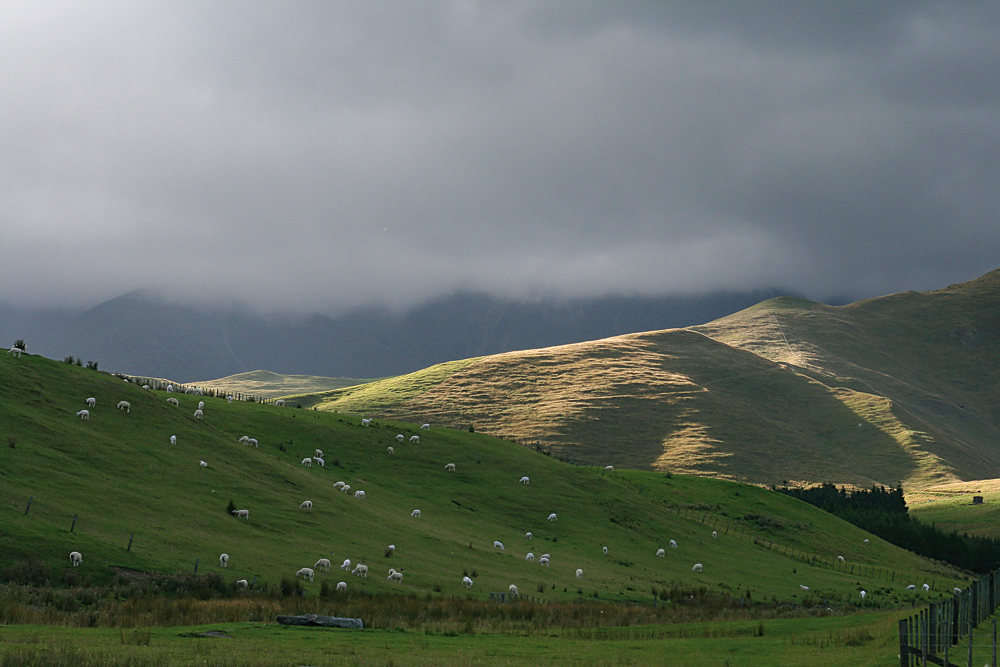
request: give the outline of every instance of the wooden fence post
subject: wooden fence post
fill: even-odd
[[[909,658],[910,647],[909,649],[908,624],[907,619],[901,619],[898,626],[899,634],[899,645],[900,667],[909,667],[910,663]]]
[[[78,515],[74,515],[72,522],[71,527],[69,532],[74,532],[75,526],[77,519]]]
[[[31,496],[24,512],[24,515],[27,515],[29,511],[33,501],[33,496]]]
[[[134,537],[134,533],[131,533],[129,541],[127,548],[127,552],[128,550],[130,552]]]

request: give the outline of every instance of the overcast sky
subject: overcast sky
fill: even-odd
[[[699,293],[719,289],[784,288],[819,300],[941,288],[1000,267],[1000,2],[922,2],[474,2],[179,1],[59,2],[0,1],[0,298],[17,303],[90,305],[136,288],[157,288],[178,299],[235,299],[266,308],[334,309],[365,303],[405,305],[463,288],[516,297]]]

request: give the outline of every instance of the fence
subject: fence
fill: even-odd
[[[993,620],[990,628],[979,633],[980,641],[975,641],[975,629],[984,621],[994,614],[997,608],[997,593],[1000,569],[977,580],[960,593],[956,593],[952,599],[933,604],[916,614],[899,621],[899,654],[901,667],[923,666],[929,664],[951,666],[980,664],[983,659],[989,667],[997,667],[997,621]],[[960,662],[951,662],[949,652],[962,654],[966,657]],[[966,647],[953,650],[964,636],[966,640]]]

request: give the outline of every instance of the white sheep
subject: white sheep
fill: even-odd
[[[557,514],[555,513],[551,513],[548,517],[547,521],[553,522],[557,521]]]
[[[13,355],[17,358],[21,358],[22,349],[16,346],[13,346],[8,352],[8,354],[12,354]]]
[[[608,548],[607,546],[603,546],[602,549],[604,555],[607,555],[608,553]]]
[[[860,597],[863,599],[865,599],[867,594],[865,590],[861,590],[860,593]]]
[[[658,557],[665,558],[665,551],[663,548],[659,548],[656,552],[656,556]]]
[[[605,466],[604,470],[608,472],[613,472],[614,469],[612,465],[608,465],[606,466]]]
[[[231,511],[237,519],[243,518],[249,521],[249,509],[241,509],[243,510],[236,509]]]
[[[296,577],[300,576],[304,579],[308,579],[310,582],[314,581],[314,570],[310,568],[302,568],[296,572]]]
[[[693,565],[692,570],[693,572],[697,572],[699,573],[703,571],[703,564],[701,563],[697,563]]]
[[[473,581],[470,577],[466,576],[463,576],[462,582],[463,586],[467,589],[471,589],[473,585]]]
[[[958,595],[962,593],[962,589],[957,587],[953,588],[953,593],[956,595]]]
[[[581,578],[583,575],[583,570],[581,569],[577,569],[575,573],[576,578]]]
[[[517,586],[513,584],[512,583],[509,587],[509,591],[510,595],[515,596],[519,596],[519,594]]]
[[[394,569],[390,569],[387,579],[395,583],[401,583],[403,576],[402,572],[397,571]]]
[[[419,437],[418,435],[414,435],[409,438],[409,442],[414,444],[419,443]]]
[[[275,401],[275,405],[279,407],[284,407],[285,405],[285,400],[283,399],[279,399]]]
[[[669,542],[670,547],[675,549],[678,548],[677,542],[675,540],[671,539]]]
[[[82,554],[77,551],[72,551],[69,555],[70,561],[73,567],[79,566],[82,562]]]
[[[256,447],[260,446],[259,445],[258,440],[254,438],[249,438],[247,444]]]
[[[845,562],[845,558],[841,555],[838,555],[837,558],[838,561],[842,563]]]
[[[452,472],[456,470],[456,467],[454,463],[449,463],[445,465],[445,470],[448,471],[452,471]]]
[[[307,457],[307,458],[302,459],[301,464],[302,466],[311,467],[313,462],[312,459]]]
[[[389,544],[391,545],[388,545],[386,550],[388,554],[392,554],[394,553],[396,548],[394,544]]]
[[[347,586],[346,582],[342,581],[341,581],[336,585],[336,589],[338,592],[342,592],[347,590]]]
[[[526,561],[530,562],[534,562],[535,561],[535,557],[533,553],[529,551],[525,557]]]
[[[405,438],[404,434],[398,434],[396,437],[397,442],[402,443],[404,442]]]
[[[800,589],[803,591],[808,591],[810,590],[808,586],[800,584]]]
[[[96,407],[96,398],[92,397],[90,397],[86,399],[86,405],[91,408]]]
[[[198,405],[198,409],[201,410],[203,409],[205,405],[204,401],[199,401]]]
[[[929,584],[925,583],[922,586],[922,587],[924,591],[929,591],[930,588]]]
[[[313,457],[313,462],[320,467],[325,467],[325,461],[323,458],[319,457]]]
[[[504,546],[500,541],[494,541],[493,546],[501,551],[505,551]]]
[[[548,567],[550,563],[550,559],[546,556],[543,556],[538,559],[539,564]]]
[[[869,539],[867,538],[866,537],[863,541],[864,544],[868,544],[869,543]]]
[[[122,400],[117,405],[118,410],[123,410],[127,412],[130,412],[130,404],[128,401]]]
[[[429,430],[430,428],[430,424],[428,423],[423,423],[420,428],[424,430]]]
[[[247,589],[249,585],[249,583],[246,579],[236,580],[236,584],[239,588],[243,589]]]
[[[372,420],[369,418],[363,418],[361,421],[361,426],[364,427],[369,427],[371,424]]]
[[[349,494],[351,490],[351,485],[347,484],[346,484],[342,487],[342,491],[346,494]]]
[[[168,384],[166,388],[166,392],[174,392],[175,390],[172,384]]]
[[[207,468],[208,466],[207,462],[203,460],[200,460],[199,463],[200,467],[204,467]]]
[[[525,533],[525,538],[530,541],[534,535],[530,531]]]
[[[202,419],[203,415],[203,410],[199,409],[196,409],[193,414],[194,418],[198,419]]]
[[[520,483],[524,485],[528,485],[530,482],[530,480],[528,476],[522,476],[519,480]]]
[[[309,511],[311,511],[313,505],[312,501],[308,500],[304,500],[300,505],[300,508]]]
[[[387,449],[387,454],[391,456],[395,454],[395,451],[393,447],[392,446],[388,446]]]
[[[166,399],[168,403],[174,406],[175,407],[179,407],[179,400],[175,398],[171,397],[170,397]]]
[[[353,575],[365,578],[367,578],[368,566],[362,563],[358,563],[352,572]]]
[[[345,482],[341,481],[339,481],[334,484],[334,488],[340,490],[342,490],[345,485]]]
[[[227,402],[230,404],[233,402],[234,398],[231,394],[229,395],[227,395],[226,398]]]
[[[421,510],[417,509],[414,509],[411,513],[411,517],[416,518],[421,518]]]
[[[718,535],[717,531],[714,531],[713,529],[712,535],[713,539],[717,539]]]
[[[321,458],[324,456],[323,452],[322,450],[317,448],[314,452],[314,457]]]
[[[242,444],[248,444],[249,440],[250,440],[249,436],[245,435],[244,435],[239,438],[238,442]]]
[[[906,587],[906,590],[910,591],[914,591],[916,589],[916,585],[915,584],[911,584]]]
[[[320,558],[314,565],[315,569],[324,571],[329,572],[331,565],[330,559],[324,558]]]
[[[363,490],[358,490],[354,492],[354,497],[358,499],[365,499],[365,491]]]
[[[76,416],[80,417],[83,420],[88,420],[89,422],[90,414],[89,410],[83,409],[76,413]]]
[[[347,571],[350,571],[352,567],[352,564],[350,559],[345,559],[340,567],[340,569]]]
[[[220,566],[224,568],[228,567],[229,560],[230,558],[228,554],[224,553],[219,556]]]
[[[177,439],[176,435],[171,435],[169,440],[171,445],[176,445],[177,443]]]

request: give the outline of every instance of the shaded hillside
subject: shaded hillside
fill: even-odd
[[[873,483],[922,486],[952,480],[1000,476],[997,421],[1000,271],[973,282],[926,294],[906,293],[835,308],[792,297],[774,299],[703,326],[615,337],[597,341],[472,359],[385,381],[305,399],[323,408],[415,419],[431,418],[441,424],[498,434],[579,461],[688,472],[768,483],[791,481],[832,481],[867,486]]]
[[[263,370],[257,370],[216,379],[192,381],[190,384],[206,390],[215,390],[219,392],[238,392],[245,395],[268,398],[276,398],[287,395],[308,392],[320,392],[360,384],[367,381],[348,378],[333,378],[309,375],[283,375]]]

